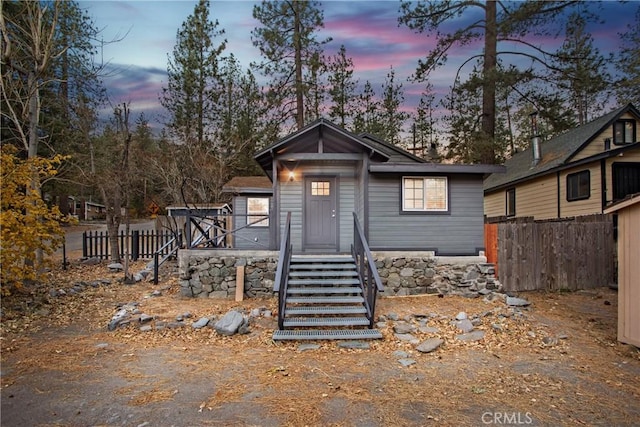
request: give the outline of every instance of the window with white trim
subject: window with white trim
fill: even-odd
[[[247,224],[252,227],[269,227],[269,198],[260,198],[248,197],[247,200]]]
[[[403,211],[420,212],[444,212],[448,211],[448,183],[446,177],[404,177],[402,187],[402,207]]]

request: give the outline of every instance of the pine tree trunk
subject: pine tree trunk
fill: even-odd
[[[486,19],[485,47],[483,69],[483,89],[482,112],[482,140],[480,141],[479,160],[482,163],[491,164],[495,163],[495,152],[494,147],[495,129],[496,107],[496,78],[497,56],[497,25],[496,0],[488,0],[485,7]]]
[[[304,99],[303,94],[304,90],[303,85],[302,70],[301,33],[300,35],[301,26],[298,8],[302,6],[294,2],[293,10],[294,14],[294,33],[293,38],[294,42],[295,56],[296,94],[296,104],[297,111],[296,116],[297,128],[300,129],[304,126]]]

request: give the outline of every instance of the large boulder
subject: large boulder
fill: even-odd
[[[244,316],[240,312],[235,310],[231,310],[223,316],[220,320],[215,323],[214,328],[219,334],[228,336],[236,334],[244,322]]]

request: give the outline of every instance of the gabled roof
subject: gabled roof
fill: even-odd
[[[224,185],[222,191],[226,193],[251,193],[272,194],[273,189],[273,185],[270,179],[266,176],[236,176]]]
[[[640,113],[632,104],[628,104],[581,126],[572,129],[541,144],[541,161],[533,167],[533,157],[531,147],[516,154],[510,159],[505,162],[506,174],[492,174],[484,182],[484,191],[490,191],[550,173],[571,163],[572,158],[623,114],[631,112],[640,118]]]
[[[272,167],[272,161],[274,157],[293,152],[294,146],[297,153],[355,153],[366,152],[372,158],[385,162],[390,160],[414,163],[425,161],[399,148],[384,142],[370,135],[356,135],[324,119],[320,118],[301,129],[268,146],[257,153],[254,158],[269,175]]]

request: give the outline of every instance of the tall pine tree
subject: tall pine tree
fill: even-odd
[[[567,103],[566,108],[575,112],[578,124],[582,125],[592,119],[594,114],[599,115],[608,99],[606,91],[610,86],[611,78],[607,71],[607,63],[599,49],[593,46],[593,38],[586,30],[586,21],[579,15],[574,13],[569,18],[566,28],[566,35],[565,40],[561,47],[556,53],[554,79],[559,89],[566,94]]]
[[[160,100],[162,105],[169,113],[169,120],[166,124],[171,136],[181,143],[192,145],[208,146],[214,143],[215,122],[218,113],[217,106],[220,90],[219,62],[226,45],[226,40],[219,40],[225,31],[218,29],[219,22],[210,20],[209,0],[200,0],[192,13],[182,25],[177,34],[177,40],[168,64],[168,86],[163,89]]]
[[[356,89],[358,82],[353,76],[354,71],[353,66],[353,60],[347,56],[345,46],[341,45],[338,53],[331,58],[328,66],[329,76],[328,74],[329,88],[328,92],[331,100],[331,105],[329,109],[329,117],[345,128],[350,125],[354,115],[355,105],[357,98]]]
[[[262,62],[254,65],[264,75],[270,79],[268,97],[272,114],[279,125],[284,125],[294,121],[298,130],[308,122],[304,99],[309,97],[309,88],[314,86],[305,80],[305,76],[313,76],[312,67],[317,64],[316,60],[322,53],[322,47],[328,40],[318,41],[315,33],[324,26],[324,17],[318,1],[287,0],[275,2],[263,0],[262,4],[254,6],[253,16],[261,25],[252,31],[252,43],[259,49],[263,58]]]

